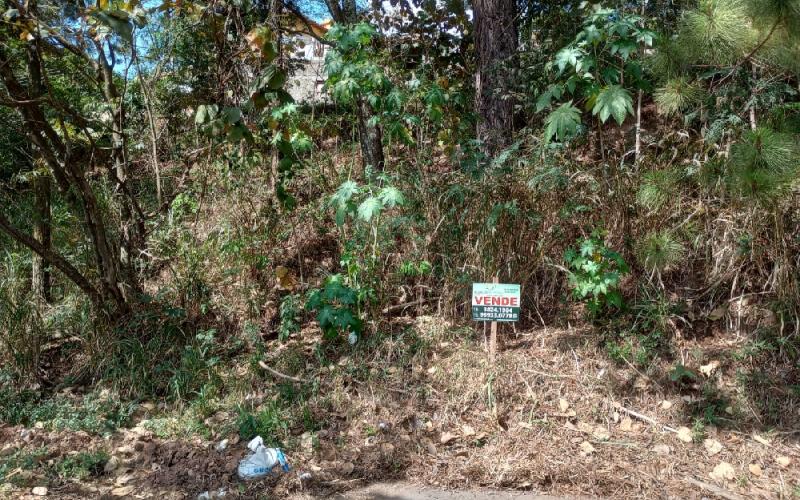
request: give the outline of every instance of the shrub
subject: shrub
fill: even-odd
[[[600,233],[595,230],[590,237],[577,241],[577,249],[569,248],[565,253],[564,258],[569,267],[569,281],[575,297],[580,300],[585,300],[592,316],[596,316],[613,308],[622,309],[623,301],[619,288],[621,276],[629,272],[628,266],[620,254],[607,248],[600,237]]]

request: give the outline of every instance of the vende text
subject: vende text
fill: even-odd
[[[485,296],[476,296],[474,299],[476,305],[485,305],[487,306],[492,305],[507,306],[518,307],[519,306],[517,297],[507,297]]]

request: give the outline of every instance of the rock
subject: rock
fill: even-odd
[[[686,443],[690,443],[693,441],[692,432],[689,428],[684,426],[677,429],[677,436],[679,440]]]
[[[118,486],[123,486],[130,482],[135,477],[131,474],[123,474],[125,475],[118,476],[115,481],[115,485]]]
[[[354,470],[354,464],[351,462],[343,462],[338,468],[338,469],[341,474],[346,476],[351,474]]]
[[[592,444],[587,441],[583,441],[580,445],[580,454],[583,456],[587,456],[593,454],[596,450],[593,446]]]
[[[757,434],[753,434],[753,439],[761,444],[765,445],[766,446],[771,446],[771,442],[768,440]]]
[[[226,496],[227,492],[226,488],[219,488],[218,490],[212,491],[206,491],[202,493],[197,496],[197,500],[210,500],[218,498],[222,498]]]
[[[662,409],[666,410],[670,409],[673,405],[672,402],[671,402],[667,400],[663,400],[660,405]]]
[[[748,467],[750,473],[757,477],[760,477],[764,474],[760,465],[755,463],[751,463]]]
[[[632,427],[632,420],[630,417],[626,416],[621,421],[620,426],[620,430],[627,432],[631,431]]]
[[[443,432],[440,438],[440,443],[442,444],[446,444],[450,442],[456,438],[457,436],[449,432]]]
[[[307,482],[312,480],[313,478],[312,474],[309,472],[302,472],[298,476],[301,482]]]
[[[47,496],[48,494],[48,488],[43,486],[37,486],[32,489],[31,492],[34,496]]]
[[[709,474],[711,478],[720,481],[731,480],[735,479],[735,471],[732,465],[726,462],[721,462],[716,466],[714,467],[713,471]]]
[[[668,455],[671,453],[671,449],[668,445],[664,444],[658,444],[653,446],[652,450],[656,453],[660,455]]]
[[[786,468],[790,465],[791,461],[791,459],[787,456],[777,456],[776,461],[780,467],[785,468]]]
[[[558,404],[559,408],[562,413],[566,412],[569,407],[569,403],[566,399],[562,398],[560,398]]]
[[[600,441],[605,441],[610,439],[610,434],[606,427],[602,425],[597,425],[593,431],[592,434],[594,438]]]
[[[705,439],[703,442],[704,448],[705,446],[706,451],[709,456],[713,456],[720,452],[723,448],[721,443],[715,439]]]
[[[117,447],[115,450],[115,454],[122,455],[130,455],[134,453],[134,449],[133,446],[129,445],[122,445],[124,446]]]
[[[104,473],[108,473],[112,472],[118,468],[121,463],[120,457],[112,455],[110,459],[106,463],[104,466]]]
[[[229,441],[228,439],[224,439],[220,441],[220,442],[216,444],[215,449],[216,451],[221,453],[221,452],[225,451],[228,446]]]
[[[475,435],[476,433],[473,427],[472,427],[468,425],[463,425],[462,428],[462,433],[464,437],[470,437]]]
[[[432,455],[436,455],[437,454],[437,450],[435,446],[431,440],[427,438],[422,438],[424,439],[421,439],[420,443],[425,449],[428,453]]]

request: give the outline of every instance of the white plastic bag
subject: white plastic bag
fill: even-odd
[[[246,480],[259,478],[271,473],[276,466],[280,465],[282,472],[289,472],[289,465],[282,451],[277,448],[266,448],[260,435],[250,441],[247,446],[252,452],[249,456],[239,462],[238,473],[239,477]]]

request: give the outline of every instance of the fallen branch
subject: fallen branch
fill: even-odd
[[[691,484],[711,492],[720,497],[730,500],[744,500],[744,497],[714,485],[700,481],[692,477],[687,477],[686,481]]]
[[[298,383],[308,383],[309,381],[305,379],[284,374],[270,367],[263,361],[259,359],[258,363],[260,367],[269,373],[276,377],[281,378]]]
[[[661,424],[654,419],[650,417],[624,407],[618,403],[613,403],[614,406],[619,410],[637,419],[648,423],[664,431],[670,431],[668,432],[678,433],[677,430],[668,426]]]

